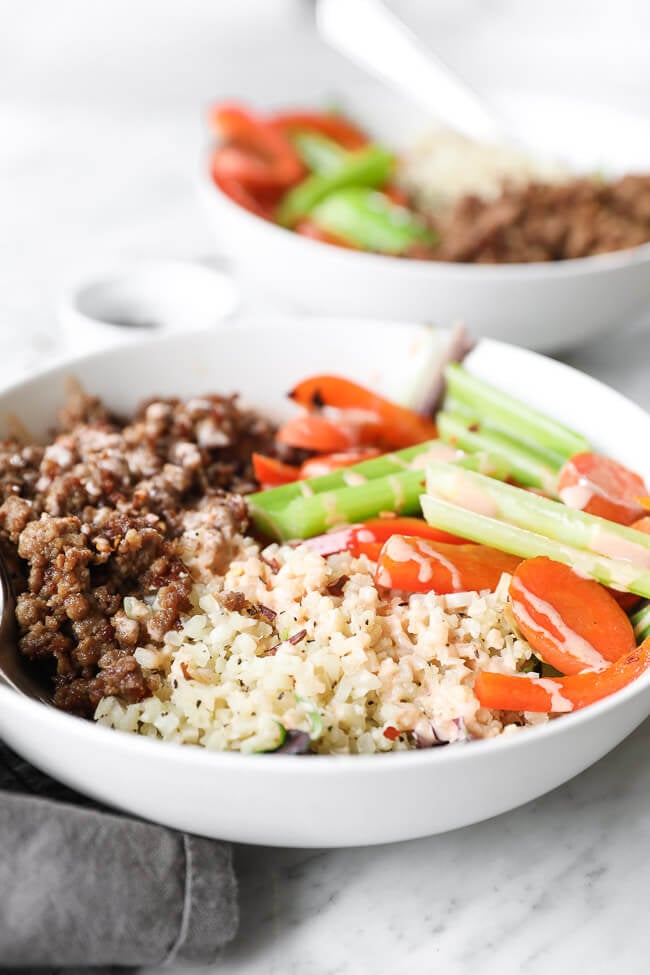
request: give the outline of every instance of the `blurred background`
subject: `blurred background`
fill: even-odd
[[[195,182],[207,103],[215,97],[238,96],[259,103],[262,96],[288,102],[318,100],[348,87],[374,84],[317,39],[310,0],[115,0],[26,0],[20,3],[0,0],[0,327],[4,336],[14,335],[22,341],[6,345],[0,365],[0,380],[56,354],[59,343],[53,305],[63,284],[87,265],[97,266],[118,256],[201,256],[214,250],[209,229],[197,198]],[[549,0],[540,5],[521,0],[391,0],[392,8],[474,86],[487,92],[503,86],[580,95],[650,115],[650,4],[645,0]]]

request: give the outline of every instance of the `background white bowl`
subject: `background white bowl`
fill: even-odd
[[[200,176],[201,193],[218,248],[230,258],[244,281],[259,283],[297,308],[317,312],[433,322],[445,326],[462,319],[475,333],[545,351],[571,347],[606,329],[617,329],[650,312],[650,244],[613,254],[560,262],[507,265],[467,265],[403,259],[351,251],[307,239],[261,219],[233,203],[210,179],[205,165]],[[515,120],[518,131],[551,157],[563,160],[578,171],[618,174],[631,171],[650,172],[650,119],[575,100],[521,93],[503,93],[493,99],[503,115]],[[364,93],[346,92],[341,100],[345,110],[379,140],[398,149],[409,146],[428,126],[420,112],[388,92],[379,100]]]
[[[650,672],[625,690],[583,711],[507,738],[416,752],[369,756],[301,756],[211,753],[198,748],[154,741],[96,726],[0,686],[0,735],[26,759],[78,790],[133,813],[191,832],[240,841],[299,847],[361,845],[418,837],[469,824],[512,808],[554,788],[596,761],[630,733],[650,713]],[[315,370],[340,371],[392,394],[401,390],[419,360],[426,330],[418,325],[362,320],[270,320],[266,318],[189,336],[173,336],[85,357],[26,381],[0,395],[0,416],[16,415],[36,434],[50,428],[56,407],[63,402],[65,378],[71,373],[120,412],[130,411],[140,399],[157,394],[191,395],[207,391],[240,391],[249,401],[274,416],[288,409],[283,394],[300,378]],[[585,433],[597,446],[650,475],[650,462],[637,448],[650,440],[650,416],[619,394],[568,367],[524,350],[483,340],[468,359],[470,369]]]

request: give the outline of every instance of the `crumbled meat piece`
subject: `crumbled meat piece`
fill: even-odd
[[[472,263],[513,263],[539,261],[543,262],[577,258],[629,248],[650,241],[650,175],[628,175],[612,182],[583,178],[557,183],[532,182],[524,186],[506,186],[498,199],[483,199],[473,195],[464,196],[446,213],[439,216],[436,222],[439,244],[425,253],[420,250],[411,256],[429,257],[435,260]]]
[[[222,571],[236,553],[238,534],[247,528],[247,509],[239,492],[255,489],[251,452],[275,453],[272,423],[239,405],[235,396],[209,395],[184,402],[176,399],[149,400],[128,423],[117,418],[96,398],[75,387],[59,417],[61,431],[47,446],[23,445],[16,438],[0,443],[0,548],[15,582],[20,649],[28,658],[49,662],[55,672],[55,704],[65,709],[89,716],[104,695],[116,695],[131,703],[151,694],[155,675],[145,676],[132,654],[142,642],[159,642],[189,608],[193,576]],[[125,595],[156,600],[152,612],[141,622],[128,618],[121,607]]]

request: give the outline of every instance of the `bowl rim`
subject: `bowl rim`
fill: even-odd
[[[476,755],[508,752],[568,733],[573,729],[600,719],[650,690],[650,668],[629,685],[588,707],[563,715],[546,723],[492,738],[469,741],[470,748],[436,748],[369,754],[313,755],[307,764],[295,762],[296,755],[268,753],[261,754],[232,751],[212,751],[202,747],[155,739],[109,728],[60,710],[26,696],[0,681],[0,709],[5,704],[39,726],[52,723],[55,730],[61,728],[75,734],[95,736],[110,747],[128,752],[134,750],[144,756],[170,762],[181,760],[200,767],[219,768],[222,763],[232,769],[240,762],[242,769],[250,765],[258,773],[279,764],[282,771],[298,770],[301,775],[353,774],[382,768],[432,766],[438,763],[470,761]],[[288,313],[266,316],[258,312],[222,323],[212,334],[217,343],[229,331],[256,330],[277,327],[322,328],[325,322],[330,329],[334,320],[344,329],[355,321],[369,327],[374,321],[358,316],[304,316]],[[20,391],[30,384],[60,374],[72,365],[76,368],[102,360],[109,351],[119,355],[123,350],[117,345],[112,348],[65,356],[54,363],[31,373],[0,389],[0,400]],[[574,375],[634,406],[650,421],[650,415],[631,400],[601,381],[567,364],[516,344],[482,337],[479,342],[489,346],[515,349],[526,358],[549,360],[555,370]],[[158,346],[196,339],[205,340],[211,333],[201,329],[191,332],[166,334],[139,340],[128,345],[129,356],[147,351],[153,343]],[[374,325],[390,329],[405,326],[406,322],[376,319]],[[422,323],[410,322],[411,327],[426,328]],[[650,694],[646,711],[650,715]]]
[[[467,262],[448,262],[415,258],[404,258],[341,247],[297,234],[291,230],[257,215],[234,202],[211,178],[209,163],[210,148],[204,154],[198,178],[200,195],[207,206],[213,206],[216,198],[222,207],[239,216],[252,230],[257,229],[297,249],[304,247],[314,256],[329,254],[342,261],[381,273],[389,268],[399,273],[410,271],[419,276],[447,274],[451,277],[486,279],[523,280],[527,278],[556,279],[585,276],[602,272],[612,272],[650,263],[650,241],[628,248],[584,257],[544,262],[537,261],[487,264]]]

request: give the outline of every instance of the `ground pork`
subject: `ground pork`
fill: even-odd
[[[144,675],[133,654],[140,642],[161,641],[188,609],[192,582],[211,571],[223,571],[235,552],[235,540],[246,527],[246,506],[240,494],[255,487],[251,463],[252,451],[273,452],[273,428],[269,421],[239,405],[235,396],[208,395],[187,400],[161,399],[146,401],[129,422],[119,419],[99,400],[74,387],[59,417],[59,430],[46,445],[23,444],[16,436],[0,445],[0,545],[14,583],[20,652],[53,675],[55,704],[65,709],[89,716],[101,698],[111,694],[133,704],[153,693],[155,681]],[[125,595],[156,602],[145,623],[128,618],[121,606]]]

